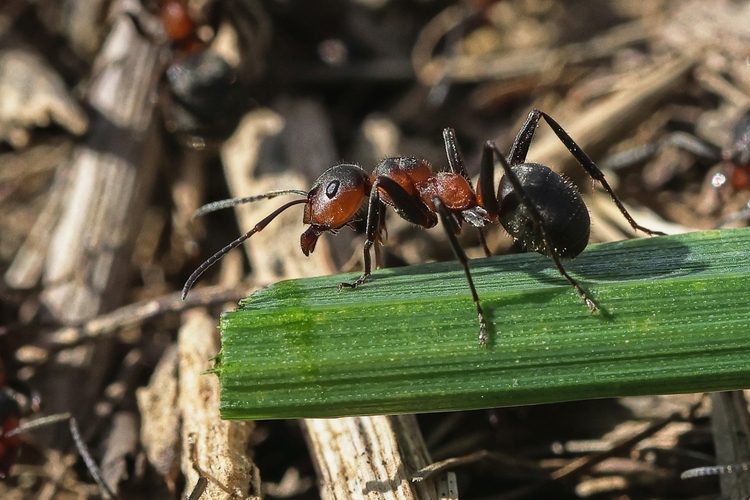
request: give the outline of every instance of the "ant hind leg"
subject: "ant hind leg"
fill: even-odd
[[[594,312],[598,309],[594,302],[587,293],[575,279],[567,273],[561,261],[550,240],[543,218],[534,204],[528,197],[520,181],[507,161],[497,147],[492,141],[485,142],[485,152],[489,151],[493,152],[503,167],[506,176],[519,196],[521,201],[527,209],[530,218],[534,225],[540,232],[546,248],[546,254],[552,259],[561,275],[573,286],[581,298],[591,311]]]
[[[542,116],[557,136],[583,168],[594,180],[599,182],[608,193],[619,210],[634,230],[638,230],[650,235],[666,235],[665,233],[658,231],[651,230],[638,224],[632,217],[606,180],[603,173],[590,158],[577,144],[570,136],[557,122],[544,112],[535,109],[531,112],[538,116]]]

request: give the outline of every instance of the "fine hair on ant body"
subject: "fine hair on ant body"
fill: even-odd
[[[295,194],[305,198],[289,202],[270,214],[249,231],[217,252],[194,271],[183,287],[183,299],[199,276],[224,255],[264,228],[283,211],[296,204],[305,204],[303,222],[310,226],[301,236],[301,247],[305,256],[312,252],[320,235],[325,232],[334,232],[350,223],[367,199],[366,236],[363,251],[364,271],[354,283],[341,283],[340,288],[358,288],[372,272],[370,248],[385,239],[384,208],[389,205],[406,221],[425,228],[434,227],[440,217],[456,256],[464,270],[476,308],[480,328],[479,343],[486,344],[486,321],[468,265],[468,258],[456,239],[464,222],[480,229],[490,223],[499,221],[511,236],[526,248],[550,257],[559,271],[575,289],[592,313],[598,309],[585,290],[564,269],[560,258],[574,258],[587,247],[590,231],[590,220],[587,208],[577,188],[568,180],[541,164],[525,161],[535,131],[542,117],[591,178],[602,185],[633,229],[652,235],[664,235],[637,224],[604,178],[604,174],[558,123],[544,112],[533,109],[516,137],[507,160],[491,140],[484,144],[477,188],[472,187],[453,129],[445,128],[443,135],[450,172],[434,172],[427,161],[409,157],[396,157],[383,159],[369,175],[358,165],[342,164],[330,168],[317,179],[309,192],[294,190],[275,191],[256,196],[219,201],[204,206],[196,212],[196,216],[219,209],[287,194]],[[494,174],[495,160],[500,163],[505,172],[495,193]],[[482,235],[485,254],[491,255]],[[380,264],[376,245],[376,265]]]

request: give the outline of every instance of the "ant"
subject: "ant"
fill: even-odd
[[[725,167],[725,174],[716,174],[712,180],[712,182],[716,187],[720,187],[729,181],[734,189],[738,191],[750,189],[750,111],[743,114],[732,127],[730,142],[728,146],[721,151],[721,158]]]
[[[158,96],[166,130],[177,136],[182,143],[194,149],[201,149],[218,145],[233,133],[241,118],[255,103],[248,97],[248,74],[251,70],[233,66],[217,52],[209,48],[209,40],[215,36],[221,19],[226,18],[243,23],[249,11],[234,3],[207,5],[202,9],[189,9],[187,0],[144,0],[144,9],[135,13],[128,13],[136,29],[143,37],[166,50],[162,87],[164,91]],[[237,32],[242,31],[238,25]]]
[[[223,200],[203,206],[196,212],[196,216],[219,209],[287,194],[295,194],[305,198],[286,203],[258,223],[255,227],[214,254],[193,272],[183,287],[183,299],[199,276],[224,255],[264,228],[283,211],[295,205],[304,204],[303,223],[310,226],[300,237],[303,254],[310,255],[321,233],[336,231],[352,222],[361,206],[367,201],[366,236],[363,252],[364,271],[354,283],[341,283],[339,290],[361,286],[371,273],[370,247],[376,245],[376,265],[380,264],[376,244],[385,240],[384,210],[387,204],[410,223],[427,228],[434,227],[441,220],[457,258],[463,267],[476,309],[480,328],[479,343],[486,344],[486,321],[468,265],[468,258],[456,239],[464,222],[480,229],[498,220],[510,235],[527,249],[540,253],[552,259],[561,275],[571,284],[591,311],[597,311],[597,306],[587,293],[562,265],[561,258],[574,258],[587,247],[590,231],[590,220],[587,208],[578,190],[570,181],[543,165],[526,161],[530,143],[541,118],[545,121],[594,181],[599,181],[632,227],[650,235],[665,235],[637,224],[607,182],[602,172],[555,120],[541,110],[533,109],[516,137],[507,160],[492,140],[484,144],[477,190],[472,187],[453,129],[445,128],[443,135],[450,172],[434,172],[427,161],[409,157],[395,157],[382,160],[370,176],[358,165],[340,164],[325,171],[315,182],[310,191],[282,190],[251,197]],[[495,195],[494,169],[496,160],[501,164],[504,174]],[[490,255],[487,245],[483,243],[486,255]]]
[[[699,158],[720,163],[723,171],[714,174],[711,180],[713,186],[718,189],[728,183],[737,191],[742,191],[750,188],[750,111],[746,111],[735,120],[731,127],[728,144],[720,149],[716,146],[685,132],[674,132],[657,141],[612,155],[603,163],[610,169],[620,169],[647,160],[665,146],[672,146],[688,152]]]
[[[606,168],[615,169],[625,168],[645,161],[652,157],[664,147],[671,146],[687,152],[699,159],[715,163],[718,169],[712,168],[710,182],[712,188],[719,190],[729,185],[736,192],[750,190],[750,111],[745,111],[733,120],[728,137],[728,143],[722,148],[686,132],[673,132],[661,139],[635,148],[611,155],[602,163]],[[739,220],[747,219],[750,212],[750,202],[741,211],[720,221],[717,227]]]
[[[101,471],[91,456],[81,436],[76,420],[68,413],[57,414],[39,418],[22,425],[21,426],[22,406],[18,401],[22,399],[22,392],[28,392],[29,409],[38,411],[40,404],[38,395],[24,387],[19,381],[16,385],[24,391],[18,391],[11,387],[6,378],[4,366],[0,361],[0,479],[7,478],[11,467],[18,457],[21,445],[20,434],[24,433],[33,429],[63,421],[67,421],[75,444],[88,469],[102,493],[110,498],[117,497],[104,479]]]

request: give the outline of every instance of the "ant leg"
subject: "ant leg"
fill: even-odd
[[[198,464],[197,445],[195,441],[195,433],[190,433],[188,437],[190,461],[191,461],[193,470],[197,473],[199,477],[193,489],[187,498],[187,500],[198,500],[203,493],[205,491],[209,481],[211,482],[225,493],[231,498],[235,496],[235,492],[234,492],[215,477],[207,471],[203,470]]]
[[[617,170],[641,163],[652,157],[663,148],[667,146],[671,146],[690,153],[695,156],[711,161],[720,161],[722,157],[719,149],[711,145],[706,143],[694,136],[685,132],[674,132],[659,140],[647,143],[643,145],[611,155],[601,162],[602,168],[613,170]]]
[[[540,232],[541,232],[547,248],[547,253],[552,259],[561,275],[563,275],[576,290],[580,297],[588,307],[592,313],[597,311],[597,307],[593,301],[588,295],[587,293],[574,278],[570,276],[564,268],[559,257],[549,242],[548,236],[543,224],[538,225]]]
[[[306,199],[296,200],[288,203],[273,212],[257,224],[254,228],[230,243],[210,257],[195,270],[190,276],[183,287],[181,298],[184,301],[190,289],[197,279],[211,266],[220,259],[227,253],[240,245],[254,234],[264,229],[271,221],[288,208],[296,204],[307,203]]]
[[[105,493],[113,500],[117,497],[104,478],[101,470],[97,465],[91,456],[85,443],[82,438],[75,418],[71,417],[69,419],[69,426],[75,445],[84,461],[87,468],[100,489],[100,492]]]
[[[455,131],[451,128],[445,128],[443,132],[443,136],[445,147],[450,169],[453,173],[458,174],[465,178],[469,185],[473,190],[473,185],[466,169],[464,159],[459,146],[455,135]],[[480,242],[484,250],[486,256],[490,257],[492,254],[489,248],[484,234],[481,228],[477,228],[479,235]],[[486,208],[481,201],[480,189],[478,188],[476,192],[479,200],[479,204],[482,208]],[[494,174],[490,178],[490,184],[494,184]],[[494,190],[494,186],[490,186],[489,191],[491,194]],[[494,194],[490,197],[496,202]],[[482,181],[482,177],[480,173],[480,184]]]
[[[480,345],[485,345],[487,337],[486,330],[486,322],[477,292],[468,265],[468,258],[460,245],[456,236],[457,225],[452,215],[439,198],[433,198],[433,202],[438,210],[443,226],[456,256],[463,268],[471,291],[473,301],[475,305],[477,313],[479,325],[479,341]]]
[[[535,115],[538,123],[538,116],[542,116],[561,141],[584,169],[594,180],[599,182],[609,194],[620,211],[634,230],[639,230],[650,235],[665,235],[665,233],[658,231],[653,231],[638,224],[629,213],[612,189],[606,180],[603,173],[588,156],[563,129],[557,122],[544,112],[534,109],[529,116]]]
[[[76,420],[72,417],[70,413],[61,413],[38,418],[14,429],[4,433],[0,432],[0,437],[4,440],[40,427],[67,420],[74,443],[90,474],[97,484],[103,497],[109,498],[114,500],[116,496],[112,489],[107,483],[104,478],[101,470],[92,457],[80,433]]]
[[[534,134],[539,122],[542,112],[535,108],[529,114],[526,121],[520,130],[515,139],[508,157],[508,161],[511,166],[515,166],[525,163],[529,148]]]
[[[534,203],[528,198],[524,189],[520,181],[502,154],[493,142],[487,141],[485,144],[485,151],[490,150],[494,152],[501,164],[507,177],[524,206],[525,206],[534,225],[540,232],[546,247],[547,255],[552,259],[561,275],[573,286],[581,298],[593,313],[597,310],[596,305],[586,292],[574,278],[567,273],[563,266],[559,256],[551,243],[542,217]]]
[[[476,228],[478,232],[480,243],[483,248],[486,257],[491,257],[492,253],[490,249],[489,248],[486,238],[483,231],[483,228]]]
[[[465,166],[464,159],[457,141],[454,129],[450,128],[445,128],[443,132],[443,138],[448,161],[451,172],[458,174],[465,178],[471,186],[471,181]]]
[[[381,269],[383,265],[381,250],[383,243],[387,238],[387,231],[385,218],[386,214],[386,205],[381,201],[378,208],[379,219],[377,235],[376,241],[374,246],[375,254],[376,268]]]
[[[362,284],[371,273],[371,261],[370,248],[377,242],[380,219],[379,209],[382,205],[376,183],[373,184],[369,197],[366,225],[366,238],[363,249],[363,273],[355,282],[351,283],[342,282],[339,286],[339,292],[344,288],[356,288]],[[376,248],[376,261],[378,257]]]
[[[491,141],[487,141],[484,145],[481,158],[480,171],[476,192],[478,204],[487,211],[489,219],[493,221],[498,217],[500,210],[499,203],[495,191],[494,168],[495,170],[494,157],[495,153],[504,159],[502,155]]]
[[[366,234],[366,240],[364,244],[364,272],[354,283],[341,283],[338,289],[347,288],[356,288],[363,283],[371,273],[371,262],[370,249],[377,239],[380,221],[379,207],[384,206],[380,198],[380,188],[389,195],[395,208],[400,216],[409,222],[427,228],[434,227],[437,221],[436,217],[420,199],[410,195],[393,179],[383,176],[378,176],[372,184],[368,206]]]

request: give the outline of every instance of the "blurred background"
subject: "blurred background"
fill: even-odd
[[[218,351],[215,327],[217,314],[257,288],[281,279],[361,270],[363,223],[322,238],[310,258],[301,253],[302,208],[292,208],[207,272],[183,304],[178,292],[194,268],[288,199],[267,200],[193,219],[194,210],[207,202],[283,189],[307,190],[323,171],[340,162],[357,163],[369,172],[386,156],[412,156],[428,160],[437,171],[447,168],[442,129],[454,127],[471,176],[477,175],[482,144],[491,139],[506,153],[533,106],[553,116],[599,166],[640,225],[669,233],[746,225],[750,211],[750,2],[723,0],[478,0],[459,2],[443,0],[4,0],[0,6],[0,344],[6,379],[37,391],[46,414],[72,411],[108,481],[122,498],[176,498],[186,486],[183,472],[191,467],[186,452],[185,406],[178,374],[191,362],[177,343],[180,326],[194,319],[182,312],[201,305],[208,321],[196,359],[204,362]],[[717,498],[719,481],[711,478],[681,483],[679,471],[711,463],[713,450],[707,406],[696,412],[699,395],[587,402],[420,417],[420,422],[434,459],[490,448],[550,468],[601,449],[628,429],[688,407],[689,415],[599,470],[556,483],[553,491],[518,491],[534,478],[493,462],[462,468],[458,485],[463,498],[593,497],[598,498]],[[79,498],[99,495],[63,428],[45,427],[24,435],[23,454],[0,490],[4,498]],[[261,472],[266,495],[278,498],[318,498],[315,473],[296,422],[258,423],[245,446]],[[584,193],[592,218],[592,242],[612,241],[635,236],[609,197],[597,188],[543,123],[527,157],[569,176]],[[454,258],[443,231],[415,228],[389,212],[385,264],[394,267]],[[520,250],[499,226],[488,230],[488,244],[496,255]],[[470,257],[484,256],[473,230],[461,237]],[[159,425],[150,411],[169,417]]]

